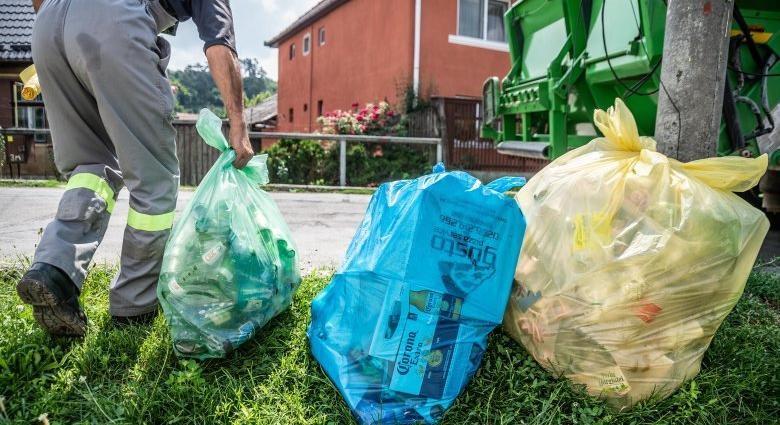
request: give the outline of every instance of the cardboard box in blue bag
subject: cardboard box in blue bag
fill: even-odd
[[[509,189],[522,186],[526,180],[519,177],[505,177],[487,185],[465,172],[446,172],[439,164],[431,175],[382,185],[372,198],[365,217],[350,246],[344,263],[329,285],[313,301],[309,336],[313,354],[341,393],[357,419],[363,424],[436,423],[462,391],[480,364],[489,333],[501,322],[508,299],[525,229],[525,221],[517,202],[503,194]]]

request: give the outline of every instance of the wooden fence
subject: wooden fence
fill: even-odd
[[[550,161],[516,157],[499,154],[493,141],[479,137],[481,121],[480,110],[480,101],[476,99],[450,98],[434,98],[432,107],[408,115],[408,131],[410,136],[421,137],[440,137],[445,140],[444,149],[444,156],[446,164],[450,167],[478,171],[511,171],[529,173],[536,172],[546,165]]]
[[[433,137],[437,138],[441,137],[441,121],[435,108],[427,108],[422,110],[411,113],[407,115],[407,128],[408,136],[413,137]]]
[[[180,185],[195,186],[199,184],[211,167],[216,161],[220,154],[218,150],[206,144],[198,134],[194,122],[178,122],[173,123],[177,133],[177,154],[180,164]],[[228,135],[229,128],[229,124],[225,123],[223,127],[223,134]]]
[[[476,99],[444,98],[434,98],[433,107],[407,115],[408,136],[415,137],[443,138],[443,158],[448,167],[476,171],[508,171],[528,173],[536,172],[550,162],[546,160],[523,158],[498,154],[493,141],[479,137],[480,119],[480,101]],[[205,144],[198,135],[193,122],[176,121],[174,125],[177,131],[177,154],[180,160],[181,174],[181,184],[191,186],[198,185],[220,154],[217,150]],[[230,126],[226,121],[223,132],[227,136]],[[426,147],[421,147],[422,154],[431,150]]]
[[[467,99],[445,98],[439,100],[441,103],[438,109],[444,115],[445,125],[445,157],[450,165],[454,167],[478,171],[503,171],[536,172],[550,162],[546,160],[523,158],[499,154],[493,141],[481,138],[479,134],[481,122],[480,109],[480,101],[476,99]]]
[[[334,142],[339,143],[339,173],[341,186],[345,186],[347,182],[347,143],[400,144],[418,147],[422,156],[432,148],[437,162],[443,160],[443,144],[441,138],[405,137],[342,135],[332,135],[293,133],[274,133],[250,132],[249,136],[253,141],[255,151],[259,153],[257,141],[285,139],[296,140],[314,140]],[[189,122],[175,122],[174,126],[177,133],[177,154],[180,165],[180,181],[182,185],[191,186],[198,185],[221,154],[217,150],[207,145],[197,133],[195,123]],[[226,120],[223,124],[222,131],[226,138],[229,137],[229,124]]]

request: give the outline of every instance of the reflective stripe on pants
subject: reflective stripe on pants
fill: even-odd
[[[156,215],[144,214],[139,212],[132,208],[131,208],[128,215],[127,224],[134,229],[151,232],[161,231],[171,229],[174,221],[174,212],[170,212]]]
[[[106,202],[108,214],[112,213],[115,205],[115,194],[113,190],[105,179],[96,175],[88,173],[80,173],[72,176],[68,181],[66,188],[66,190],[70,190],[82,188],[90,190]]]
[[[34,261],[50,264],[64,271],[80,289],[86,277],[88,267],[96,250],[103,238],[114,206],[117,194],[122,185],[121,174],[106,165],[81,165],[73,170],[65,191],[61,199],[54,220],[46,227],[36,252]]]

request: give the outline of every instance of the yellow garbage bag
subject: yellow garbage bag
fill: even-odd
[[[765,215],[731,192],[753,188],[767,169],[767,155],[754,159],[727,157],[682,163],[658,153],[653,139],[639,136],[634,118],[619,98],[612,109],[595,112],[595,123],[605,136],[560,157],[536,175],[516,196],[528,223],[511,299],[503,322],[508,330],[547,370],[585,386],[591,395],[603,397],[620,410],[652,396],[663,399],[699,372],[701,361],[717,329],[738,301],[770,224]]]
[[[20,77],[23,83],[23,86],[21,94],[23,99],[30,101],[35,99],[40,93],[41,89],[35,65],[31,65],[20,73]]]

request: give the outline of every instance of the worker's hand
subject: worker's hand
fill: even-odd
[[[235,152],[236,158],[233,163],[233,166],[238,169],[245,167],[249,161],[253,158],[254,154],[248,135],[248,131],[242,119],[237,122],[231,120],[230,133],[230,143],[232,148]]]

